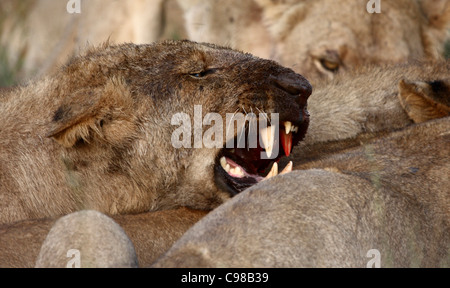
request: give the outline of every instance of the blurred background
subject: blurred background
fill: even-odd
[[[132,42],[137,43],[147,43],[164,39],[179,39],[186,38],[181,10],[175,0],[81,0],[77,1],[59,0],[1,0],[0,5],[0,86],[8,86],[23,82],[31,78],[48,74],[53,72],[73,55],[79,53],[89,45],[98,45],[108,40],[112,43]],[[69,13],[78,6],[81,13]]]
[[[369,13],[366,0],[146,0],[0,0],[0,87],[15,85],[33,78],[53,73],[73,55],[78,54],[89,45],[97,45],[106,41],[113,43],[131,42],[140,44],[167,39],[189,39],[226,45],[261,57],[274,59],[284,65],[292,68],[316,83],[365,64],[397,63],[420,59],[450,58],[449,24],[450,20],[450,0],[381,0],[381,13]]]

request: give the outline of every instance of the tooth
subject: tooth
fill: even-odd
[[[293,164],[293,163],[291,160],[286,166],[279,174],[280,175],[285,174],[287,173],[292,172]]]
[[[220,162],[221,165],[224,169],[226,167],[227,161],[226,163],[226,158],[225,157],[221,157]]]
[[[263,180],[265,180],[273,177],[278,175],[278,165],[275,161],[270,171],[267,175]]]
[[[243,177],[244,175],[244,174],[241,168],[240,167],[236,167],[230,170],[230,174],[231,174],[238,177]]]
[[[242,176],[244,176],[244,174],[243,170],[239,167],[238,168],[238,174]]]
[[[294,126],[292,126],[291,131],[295,133],[299,132],[298,131],[298,127]]]
[[[260,130],[261,136],[262,141],[268,158],[271,158],[273,148],[275,132],[275,128],[274,126],[270,126],[266,128]]]
[[[226,164],[225,169],[226,172],[230,172],[230,165],[228,164]]]
[[[291,128],[295,127],[291,125],[293,124],[289,121],[285,121],[287,122],[284,122],[285,128],[285,133],[288,134],[291,132]]]

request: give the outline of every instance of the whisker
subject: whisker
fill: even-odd
[[[247,113],[244,106],[242,106],[242,108],[246,116]]]
[[[257,106],[256,108],[259,112],[266,120],[267,121],[268,121],[271,126],[271,122],[266,113],[261,111]]]
[[[226,135],[228,135],[229,131],[229,130],[231,126],[230,124],[231,124],[236,114],[240,109],[241,108],[237,108],[233,114],[233,116],[231,118],[229,123],[226,123],[227,130],[226,131]],[[233,128],[234,130],[234,126],[233,124]]]

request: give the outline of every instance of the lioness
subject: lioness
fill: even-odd
[[[314,95],[307,101],[312,120],[309,126],[309,132],[293,151],[293,159],[296,164],[305,163],[347,149],[362,145],[375,138],[384,137],[392,132],[403,128],[414,123],[419,123],[438,118],[449,116],[450,61],[441,61],[413,62],[408,64],[386,65],[364,68],[341,76],[325,84],[316,86]]]
[[[58,216],[82,209],[94,209],[107,214],[136,213],[185,206],[201,209],[213,209],[232,195],[262,180],[264,171],[274,161],[260,158],[260,151],[268,150],[269,144],[249,152],[246,148],[222,149],[228,141],[233,141],[239,131],[231,127],[235,133],[224,133],[222,146],[218,148],[175,148],[171,137],[176,128],[171,122],[174,115],[181,113],[195,120],[194,105],[201,105],[203,118],[208,112],[217,112],[224,120],[227,114],[243,111],[261,111],[279,114],[280,131],[284,131],[283,123],[288,122],[295,132],[289,131],[289,149],[304,137],[309,121],[305,106],[312,89],[307,80],[300,75],[271,61],[262,59],[226,48],[186,41],[167,41],[159,43],[144,45],[127,44],[90,49],[84,55],[74,58],[55,75],[16,89],[1,97],[0,119],[2,135],[0,142],[0,223],[11,223],[19,220]],[[229,164],[232,171],[238,169],[247,176],[236,175],[222,168]],[[286,148],[276,155],[275,160],[285,155]],[[200,131],[205,132],[207,127],[203,126]]]
[[[406,70],[400,66],[387,72],[377,67],[371,74],[348,79],[345,83],[338,81],[321,91],[317,100],[330,105],[328,111],[331,129],[317,130],[311,125],[311,135],[318,135],[309,148],[308,139],[301,143],[294,153],[295,170],[291,173],[273,178],[248,189],[216,209],[191,228],[153,267],[450,267],[450,195],[449,162],[450,94],[449,61],[433,68],[413,66]],[[359,81],[364,82],[369,75],[378,80],[364,88],[366,93],[347,96],[338,94]],[[363,102],[343,110],[344,118],[328,98],[330,94],[336,102],[362,97]],[[381,124],[398,120],[407,115],[415,124],[396,131]],[[380,119],[369,100],[375,97],[378,105],[385,109],[384,119]],[[388,86],[399,77],[407,77],[399,81],[397,94]],[[401,105],[407,114],[401,115],[396,105]],[[393,110],[400,115],[388,116]],[[314,93],[309,102],[314,104]],[[373,121],[380,126],[369,125]],[[353,137],[347,133],[353,129]],[[431,75],[439,77],[433,80]],[[317,121],[326,126],[324,121]]]
[[[253,186],[216,209],[191,228],[153,267],[361,267],[372,266],[372,259],[377,258],[380,267],[450,267],[449,245],[450,241],[450,207],[448,150],[450,117],[417,125],[365,146],[298,168],[311,170],[297,170]]]
[[[153,267],[450,267],[450,169],[449,161],[450,121],[450,62],[429,66],[396,67],[392,70],[377,68],[370,74],[362,74],[355,78],[349,77],[346,82],[337,81],[311,97],[309,104],[326,103],[328,110],[316,120],[322,125],[313,127],[314,114],[311,110],[311,139],[305,139],[294,152],[294,171],[253,186],[216,209],[191,228]],[[400,127],[401,119],[406,116],[417,124]],[[353,84],[368,83],[362,91]],[[390,87],[396,80],[398,89]],[[346,90],[354,95],[339,94]],[[327,114],[329,122],[321,120]],[[403,113],[397,107],[405,108]],[[374,82],[367,81],[371,76]],[[356,87],[354,92],[348,90]]]
[[[31,268],[36,266],[47,267],[66,267],[71,258],[67,256],[68,250],[75,249],[79,251],[83,259],[80,267],[110,267],[123,266],[121,259],[118,255],[129,255],[130,249],[126,248],[126,253],[102,245],[103,241],[109,242],[113,247],[118,239],[124,244],[124,240],[129,238],[131,243],[128,247],[133,246],[137,257],[132,263],[136,262],[142,267],[147,267],[153,263],[163,254],[191,227],[210,211],[203,210],[194,210],[182,207],[177,209],[156,211],[131,215],[114,215],[110,217],[115,221],[109,221],[107,217],[96,217],[100,211],[93,215],[82,210],[59,218],[49,218],[34,220],[25,220],[10,224],[0,225],[0,268]],[[92,251],[93,246],[100,247],[96,252]],[[97,253],[101,253],[104,258],[96,258]],[[79,223],[72,226],[71,221]],[[91,217],[95,217],[95,221],[91,221]],[[49,234],[49,230],[55,233]]]
[[[450,3],[446,0],[427,1],[411,0],[381,0],[381,13],[370,13],[367,9],[368,0],[289,0],[285,1],[273,0],[252,0],[248,1],[232,0],[227,1],[193,0],[178,0],[179,4],[183,8],[189,39],[227,45],[249,52],[261,57],[274,59],[302,74],[315,84],[325,78],[332,78],[335,73],[351,70],[357,66],[368,63],[394,63],[421,58],[436,58],[442,54],[450,23]]]
[[[440,142],[439,130],[434,128],[435,124],[428,124],[421,130],[407,128],[415,122],[419,123],[450,115],[448,99],[450,88],[448,81],[449,69],[449,62],[438,62],[436,63],[418,63],[411,65],[400,65],[392,67],[376,67],[355,75],[346,75],[316,89],[309,100],[309,109],[313,120],[310,125],[310,129],[304,141],[299,143],[289,160],[293,159],[297,169],[305,167],[313,160],[322,159],[331,155],[337,164],[315,164],[308,167],[325,168],[330,171],[337,171],[341,170],[335,165],[358,165],[357,160],[346,162],[345,151],[364,144],[369,144],[360,149],[369,152],[374,151],[373,139],[380,139],[382,154],[385,159],[391,159],[393,154],[398,155],[404,148],[404,158],[401,163],[394,162],[389,170],[393,176],[398,174],[400,178],[411,176],[400,169],[392,172],[406,161],[415,161],[422,171],[427,171],[427,167],[434,166],[433,171],[437,171],[441,168],[444,176],[447,168],[441,167],[439,163],[446,163],[448,156],[445,156],[445,149],[440,153],[444,156],[428,163],[430,153],[419,153],[420,148],[430,143],[428,149],[439,149],[433,143],[438,133],[436,145]],[[300,192],[317,201],[312,205],[320,205],[327,202],[327,197],[328,186],[333,187],[333,180],[343,191],[347,188],[351,190],[342,193],[358,202],[359,190],[355,190],[353,186],[345,186],[347,182],[341,183],[343,177],[339,173],[315,172],[309,176],[303,173],[296,181],[295,177],[287,181],[281,180],[265,187],[263,183],[254,189],[268,191],[262,199],[267,209],[272,211],[267,214],[274,213],[283,214],[272,219],[280,219],[275,225],[282,230],[292,227],[284,223],[286,209],[278,209],[277,204],[281,207],[293,207],[296,203],[287,203]],[[185,225],[176,229],[183,230],[202,216],[188,210],[183,212],[169,211],[160,211],[155,213],[164,213],[152,216],[155,212],[142,214],[139,218],[130,215],[120,216],[118,222],[129,236],[136,248],[140,265],[145,266],[151,265],[157,254],[153,251],[163,252],[161,248],[151,248],[153,242],[161,246],[161,233],[166,236],[170,245],[164,246],[168,248],[171,244],[176,233],[170,228],[174,225]],[[0,235],[1,243],[5,243],[0,251],[4,251],[1,258],[14,259],[9,262],[9,266],[20,265],[32,265],[29,260],[24,262],[30,254],[37,256],[36,248],[30,249],[30,245],[25,246],[16,239],[21,239],[20,223],[6,228]],[[65,250],[61,248],[62,239],[53,237],[53,232],[47,239],[39,260],[40,266],[65,266],[67,259],[66,255],[55,251],[64,251],[76,246],[82,249],[84,245],[89,246],[89,242],[82,244],[78,239],[73,237],[66,242]],[[240,228],[235,226],[234,220],[228,218],[241,217],[241,212],[236,213],[227,211],[225,215],[213,213],[208,219],[214,223],[224,220],[219,229],[233,231]],[[26,237],[28,241],[41,243],[50,227],[47,221],[34,221],[33,229],[27,228],[27,235],[34,234],[36,241]],[[416,188],[425,189],[431,185],[432,189],[439,189],[447,184],[439,182],[447,178],[434,177],[433,183],[421,176],[416,179],[418,183],[411,183],[411,194]],[[248,208],[252,210],[252,201],[255,201],[255,210],[259,209],[259,199],[245,196],[242,200],[232,200],[235,205]],[[305,187],[314,186],[326,186],[323,199],[318,196],[310,195],[302,186],[303,182]],[[404,219],[406,209],[392,206],[399,219]],[[345,224],[346,218],[338,213],[329,217],[336,218],[336,222],[343,221],[342,225],[352,225],[351,221]],[[67,229],[71,230],[70,225],[56,225],[52,228],[61,233]],[[211,241],[227,241],[238,235],[233,235],[227,238],[228,232]],[[92,233],[91,241],[105,241],[101,234]],[[406,143],[402,148],[402,142],[393,145],[391,140],[385,140],[388,135],[393,139],[401,139]],[[424,137],[422,145],[411,151],[411,145],[415,145],[414,139],[418,140]],[[159,232],[155,231],[155,217],[161,220]],[[319,232],[325,235],[330,231],[324,223]],[[174,224],[170,225],[170,215],[183,215],[177,218]],[[331,265],[342,266],[346,263],[339,262],[330,256],[330,261],[334,261]],[[184,258],[176,264],[189,266],[189,259]],[[250,257],[239,265],[252,261],[251,255],[243,254],[242,258]],[[436,203],[435,209],[445,208],[446,203]],[[254,229],[248,229],[252,233],[256,233],[257,227],[261,221],[256,221]],[[255,251],[262,247],[256,242],[251,242]],[[379,170],[373,170],[372,165],[367,173],[375,175]],[[358,260],[359,265],[368,261],[364,256]],[[274,224],[268,217],[262,222],[266,222],[269,226]],[[251,215],[253,219],[258,219],[266,214]],[[397,237],[404,237],[400,234],[392,234],[392,242]],[[440,192],[436,192],[437,197],[446,198],[444,190],[444,195]],[[272,199],[269,191],[281,197]],[[257,252],[262,257],[267,254],[266,250]],[[207,230],[212,228],[202,225],[205,231],[200,232],[208,234]],[[436,259],[431,254],[426,263],[431,263],[432,259]],[[396,262],[398,266],[409,265],[405,262]],[[142,219],[151,224],[145,228]],[[291,258],[286,258],[286,262],[279,262],[287,265]],[[414,169],[410,172],[418,175],[419,171]],[[330,214],[325,211],[321,217],[325,217]],[[302,212],[301,209],[295,212],[294,216]],[[423,136],[428,133],[435,138]],[[437,222],[440,218],[429,218]],[[265,235],[269,243],[273,240]],[[427,242],[432,246],[438,242]],[[292,238],[285,234],[287,241]],[[369,196],[370,192],[364,191],[365,195]],[[340,197],[340,192],[336,192],[336,197]],[[66,231],[67,236],[74,231]],[[316,251],[317,255],[326,252]],[[424,202],[433,203],[433,199]],[[242,212],[242,217],[246,217],[246,213]],[[207,265],[216,265],[213,261]],[[267,265],[278,265],[273,262]],[[306,225],[314,225],[313,221]],[[313,179],[319,179],[317,184]],[[195,233],[201,228],[195,228]],[[416,245],[423,245],[423,241]],[[430,131],[424,133],[423,129]],[[166,263],[157,265],[170,265]],[[353,265],[350,261],[347,265]],[[368,166],[363,163],[362,167]],[[79,216],[73,215],[74,219]],[[134,226],[133,222],[139,223]],[[394,132],[398,130],[405,132]],[[315,173],[320,174],[318,178]],[[281,236],[277,233],[275,237]],[[204,246],[200,244],[199,249]],[[390,187],[388,183],[386,189]],[[189,232],[191,236],[194,232]],[[101,265],[106,263],[97,263]]]

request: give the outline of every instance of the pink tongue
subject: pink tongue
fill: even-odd
[[[284,131],[280,131],[280,137],[283,148],[286,156],[289,156],[291,152],[292,148],[292,132],[291,132],[288,134],[287,135]]]

